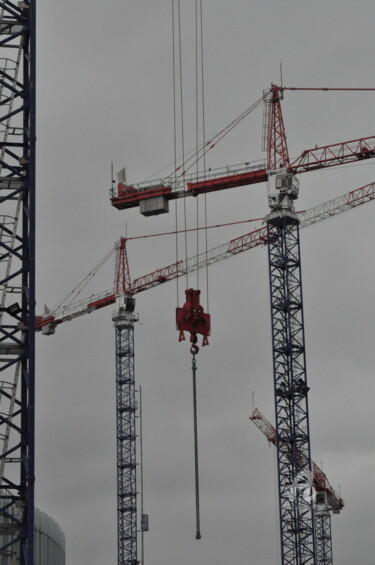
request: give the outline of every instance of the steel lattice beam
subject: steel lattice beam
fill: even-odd
[[[1,226],[0,241],[0,408],[0,563],[19,563],[23,565],[33,565],[34,555],[34,451],[35,359],[34,355],[35,311],[35,47],[35,0],[16,2],[5,0],[0,3],[0,103],[0,222]]]
[[[268,232],[273,356],[275,400],[279,494],[280,524],[282,565],[314,565],[314,534],[312,500],[312,482],[309,431],[304,335],[298,220],[291,215],[279,213],[281,215],[267,222]]]
[[[315,529],[316,551],[316,565],[332,565],[333,561],[332,554],[331,521],[331,515],[328,509],[320,510],[318,506],[316,506],[314,514],[315,518]]]
[[[136,477],[136,411],[134,357],[134,322],[138,320],[138,315],[133,313],[134,305],[134,299],[128,298],[125,306],[117,309],[114,315],[116,343],[116,387],[117,451],[117,506],[118,548],[118,565],[137,565],[137,500]]]

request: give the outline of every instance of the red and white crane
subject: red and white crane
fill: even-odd
[[[281,107],[284,91],[296,89],[272,85],[263,95],[264,107],[263,144],[267,154],[266,162],[253,167],[247,164],[217,172],[205,171],[188,177],[187,161],[183,158],[182,170],[176,167],[170,176],[145,184],[127,185],[125,177],[119,179],[117,192],[112,190],[111,199],[112,205],[120,210],[137,206],[143,215],[148,216],[169,212],[169,200],[267,181],[269,212],[265,219],[267,226],[265,238],[268,248],[271,307],[273,369],[276,418],[281,548],[281,565],[315,565],[316,555],[313,516],[313,507],[309,498],[304,496],[297,489],[292,504],[290,498],[290,483],[311,472],[310,440],[308,406],[308,392],[305,356],[304,325],[299,231],[300,221],[293,205],[299,194],[299,181],[296,174],[368,160],[375,157],[375,136],[370,136],[304,150],[297,159],[290,159]],[[216,144],[215,138],[196,150],[195,163]],[[190,301],[190,316],[200,318],[200,305],[194,310],[194,303]],[[330,89],[324,88],[320,90],[375,90],[371,89]],[[196,335],[191,330],[191,338],[196,341]],[[259,106],[259,100],[252,108]]]
[[[131,281],[127,260],[125,238],[117,244],[116,277],[114,289],[55,310],[37,318],[36,328],[46,334],[53,334],[58,324],[115,303],[117,307],[113,318],[116,329],[117,426],[118,456],[118,515],[119,565],[134,563],[137,559],[136,544],[135,424],[134,340],[134,323],[138,318],[134,311],[135,305],[134,295],[195,270],[259,245],[267,245],[269,253],[273,331],[274,378],[275,384],[288,379],[282,392],[276,393],[275,400],[280,418],[278,422],[279,485],[284,492],[280,496],[283,565],[312,565],[315,558],[311,505],[297,497],[292,511],[288,510],[287,475],[299,473],[310,465],[307,401],[307,389],[296,386],[305,379],[300,267],[298,226],[309,225],[373,199],[374,184],[370,184],[333,201],[301,214],[295,213],[293,201],[298,197],[298,183],[295,174],[363,161],[375,157],[375,135],[304,150],[296,160],[289,157],[280,103],[287,88],[273,85],[264,94],[263,99],[265,106],[263,139],[267,154],[267,162],[254,166],[246,164],[215,171],[206,171],[188,176],[188,168],[176,170],[168,177],[147,183],[127,185],[123,170],[116,189],[111,192],[111,204],[120,210],[138,206],[142,214],[149,216],[168,212],[170,200],[268,181],[268,201],[271,211],[266,218],[267,226],[254,231],[212,251],[173,264]],[[197,298],[199,291],[192,292],[182,310],[186,309],[182,324],[177,316],[180,333],[187,328],[196,345],[196,333],[202,333],[205,340],[210,331]],[[216,140],[210,140],[196,155],[196,161],[216,144]],[[298,439],[293,448],[294,458],[285,456],[292,437]],[[186,320],[189,316],[193,320],[199,319],[198,330]],[[291,374],[281,369],[288,365],[294,369]],[[297,428],[292,430],[287,427],[292,420]],[[280,288],[286,289],[286,296],[280,297]],[[287,281],[296,281],[289,289]],[[295,410],[289,419],[288,410]],[[283,436],[284,448],[279,449]],[[295,403],[290,403],[290,397],[295,398]],[[293,335],[293,344],[287,336]],[[280,247],[286,242],[285,251]],[[286,363],[288,355],[292,363]]]
[[[130,463],[124,465],[122,454],[118,463],[118,499],[123,500],[122,494],[124,490],[131,493],[131,505],[126,509],[122,508],[118,511],[132,517],[126,523],[131,532],[131,540],[126,543],[120,540],[121,544],[126,544],[121,550],[127,555],[132,553],[136,544],[137,528],[134,522],[136,518],[135,455],[134,354],[134,322],[138,321],[138,316],[134,311],[134,295],[186,275],[186,274],[234,257],[248,250],[267,245],[267,227],[261,227],[227,242],[206,252],[199,254],[184,261],[177,262],[132,280],[130,275],[125,238],[121,238],[115,245],[116,252],[114,286],[110,289],[85,299],[74,301],[47,312],[36,319],[36,329],[46,335],[54,334],[57,326],[86,314],[90,314],[107,306],[118,304],[114,321],[116,325],[116,358],[120,360],[120,372],[132,375],[132,379],[118,379],[116,405],[118,453],[122,453],[125,444]],[[375,200],[375,183],[371,183],[306,211],[298,212],[302,227],[310,226]],[[329,516],[325,510],[320,513],[325,529],[329,532]],[[148,523],[147,517],[142,514],[141,527],[142,531],[148,530],[142,525]],[[123,387],[128,388],[124,400]],[[121,432],[124,424],[127,432]],[[124,413],[127,419],[123,424]],[[121,351],[128,353],[121,356]],[[124,473],[127,480],[124,484]],[[131,410],[123,410],[130,406]],[[118,523],[122,526],[121,518]],[[129,483],[133,486],[130,490]],[[324,547],[328,547],[326,541]]]
[[[249,162],[207,171],[188,173],[194,164],[212,149],[224,135],[223,130],[199,148],[190,160],[185,161],[185,167],[178,167],[169,176],[140,183],[126,184],[125,167],[119,175],[118,184],[111,189],[111,202],[114,207],[121,210],[139,206],[140,211],[145,217],[168,212],[170,200],[203,194],[226,189],[256,184],[268,181],[270,172],[278,168],[281,164],[293,175],[341,165],[360,162],[375,157],[375,136],[363,137],[333,144],[304,149],[299,156],[293,159],[289,157],[280,103],[285,90],[303,90],[292,87],[281,87],[274,85],[269,89],[263,95],[264,107],[263,148],[267,155],[266,161],[253,163]],[[305,90],[375,90],[373,89],[341,89],[303,89]],[[261,99],[249,109],[254,109],[263,101]],[[233,124],[229,124],[228,129],[232,129]]]
[[[116,303],[116,297],[121,293],[132,296],[190,273],[230,258],[256,247],[267,245],[267,227],[261,227],[225,243],[187,259],[176,262],[131,280],[127,256],[126,239],[122,237],[115,245],[117,254],[114,285],[109,289],[89,297],[58,306],[57,309],[47,310],[45,314],[37,316],[36,323],[36,329],[46,335],[54,334],[56,326],[86,314],[90,314],[98,310]],[[325,220],[357,207],[375,200],[375,182],[349,192],[341,196],[297,214],[300,219],[300,227],[304,228]]]
[[[326,475],[316,463],[312,461],[312,484],[316,492],[314,508],[314,518],[316,549],[316,565],[332,565],[332,555],[331,512],[335,514],[339,513],[344,507],[344,502],[340,495],[336,493],[330,484]],[[268,421],[258,408],[255,408],[251,414],[250,419],[266,437],[269,442],[276,446],[277,442],[277,435],[275,427]],[[305,485],[298,485],[301,488]]]
[[[313,470],[313,485],[316,492],[324,492],[327,496],[327,503],[330,509],[335,513],[339,513],[344,507],[344,501],[334,490],[330,484],[325,474],[314,461],[312,464]],[[250,419],[266,437],[268,441],[274,445],[277,445],[277,437],[275,428],[265,417],[258,408],[255,408],[251,414]]]

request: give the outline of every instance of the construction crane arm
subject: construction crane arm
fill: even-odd
[[[303,151],[299,157],[290,164],[290,171],[296,174],[309,171],[351,163],[375,157],[375,136],[367,137],[331,145],[321,147],[317,147]]]
[[[51,311],[48,310],[44,315],[36,316],[36,320],[35,327],[36,331],[42,331],[43,334],[47,335],[51,335],[55,333],[55,327],[63,322],[70,321],[85,314],[89,314],[104,307],[116,303],[116,296],[113,288],[112,290],[106,291],[86,299],[84,299],[56,309]]]
[[[206,252],[201,253],[186,260],[177,262],[130,281],[130,277],[125,274],[123,278],[127,281],[120,291],[133,295],[170,281],[205,267],[209,266],[253,248],[267,244],[267,227],[261,227]],[[43,315],[36,318],[36,330],[48,335],[53,334],[56,326],[62,323],[95,311],[110,305],[115,304],[117,291],[113,288],[90,297],[47,312]],[[375,183],[371,183],[306,211],[299,212],[300,226],[305,227],[337,215],[371,201],[375,199]],[[117,246],[125,251],[125,246]]]
[[[340,496],[336,494],[329,482],[325,474],[314,461],[312,462],[313,484],[314,487],[317,492],[325,492],[327,495],[327,501],[333,512],[339,512],[344,506],[344,501]],[[266,437],[268,441],[274,445],[277,445],[277,433],[274,427],[256,407],[251,414],[250,419]]]
[[[168,208],[167,202],[172,199],[207,193],[230,188],[250,185],[268,181],[268,170],[265,162],[256,164],[246,163],[203,172],[198,175],[189,175],[177,180],[160,180],[147,183],[129,186],[120,182],[111,194],[111,201],[113,206],[119,209],[123,209],[140,206],[140,211],[145,215],[150,215],[167,212]],[[347,164],[361,161],[375,157],[375,135],[325,146],[311,148],[304,151],[286,167],[295,174]],[[153,198],[156,206],[150,206],[147,202]]]

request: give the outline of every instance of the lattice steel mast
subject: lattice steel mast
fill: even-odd
[[[331,515],[327,501],[326,493],[317,493],[315,501],[314,510],[315,535],[316,545],[316,565],[333,565],[332,542]]]
[[[312,462],[312,481],[314,489],[316,492],[314,504],[314,516],[316,559],[316,565],[332,565],[332,543],[331,516],[330,512],[337,514],[344,508],[344,501],[334,490],[330,484],[325,474],[322,470],[316,463]],[[277,436],[276,429],[272,425],[256,407],[251,414],[250,419],[262,432],[266,437],[268,441],[276,446],[277,442]]]
[[[0,3],[0,201],[1,207],[0,258],[0,412],[0,554],[2,563],[12,563],[17,561],[22,565],[32,565],[34,557],[34,437],[35,359],[34,355],[35,301],[35,17],[36,1],[11,2],[6,0]]]
[[[308,407],[308,391],[306,371],[299,230],[299,221],[292,202],[298,197],[298,182],[293,173],[288,171],[289,160],[280,106],[281,90],[274,86],[265,101],[269,107],[269,162],[272,167],[268,172],[268,200],[271,211],[266,218],[267,223],[272,335],[272,341],[276,424],[281,550],[281,565],[315,565],[315,542],[312,498],[312,469],[311,464]]]
[[[116,308],[112,317],[115,326],[116,356],[116,423],[117,445],[117,495],[118,565],[134,565],[138,564],[137,553],[137,493],[136,460],[136,407],[135,384],[134,349],[134,324],[139,318],[138,314],[134,312],[135,304],[135,299],[128,294],[126,289],[130,287],[130,278],[124,239],[121,239],[117,246],[116,271],[115,280]]]

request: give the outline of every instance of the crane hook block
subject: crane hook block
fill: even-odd
[[[203,335],[202,346],[209,345],[208,338],[211,334],[210,327],[210,315],[205,313],[203,308],[200,304],[200,290],[190,289],[185,290],[186,298],[185,304],[181,307],[176,307],[176,322],[177,330],[179,330],[179,341],[185,340],[185,331],[190,331],[190,341],[194,346],[197,342],[197,334]]]

